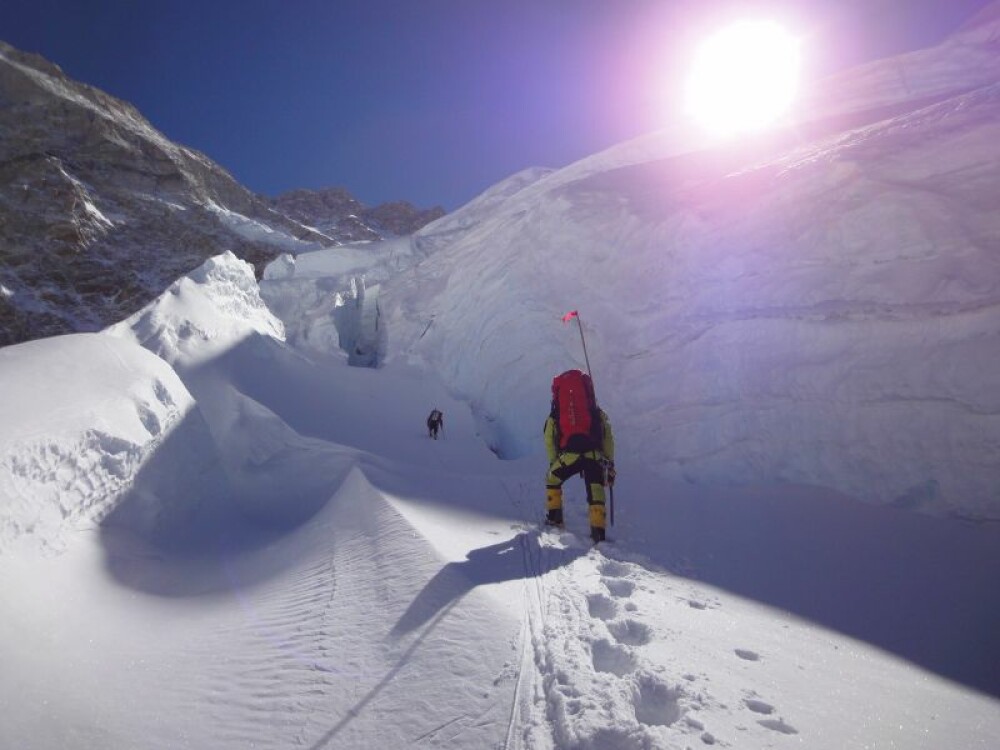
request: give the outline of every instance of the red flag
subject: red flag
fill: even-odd
[[[563,323],[568,322],[573,318],[578,317],[578,311],[574,310],[565,314],[562,318]]]

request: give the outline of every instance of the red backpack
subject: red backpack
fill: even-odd
[[[592,380],[589,375],[574,369],[565,372],[555,377],[552,383],[552,416],[555,420],[559,449],[580,453],[600,448],[603,437],[603,428],[596,402]]]

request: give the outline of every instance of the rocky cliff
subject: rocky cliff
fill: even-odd
[[[173,280],[201,264],[206,258],[229,250],[262,270],[263,264],[280,254],[413,231],[423,214],[413,209],[408,218],[392,206],[366,209],[341,189],[341,200],[309,199],[310,191],[295,191],[296,200],[266,198],[254,194],[202,153],[172,143],[129,104],[88,85],[71,80],[54,64],[0,42],[0,345],[72,331],[96,330],[127,316],[162,292]],[[300,203],[316,210],[290,210]]]
[[[294,190],[272,199],[271,204],[278,211],[306,225],[351,241],[377,240],[393,236],[402,236],[411,234],[444,215],[444,209],[440,207],[422,210],[405,201],[395,201],[368,208],[342,187],[331,187],[319,190]]]

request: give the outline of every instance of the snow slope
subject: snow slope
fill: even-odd
[[[25,534],[44,548],[61,549],[69,531],[101,521],[124,497],[131,496],[138,512],[134,520],[145,525],[167,523],[168,517],[187,514],[211,488],[213,447],[204,422],[199,419],[193,400],[172,368],[144,349],[97,334],[73,334],[0,349],[0,378],[4,384],[4,397],[0,403],[2,473],[0,477],[0,553]],[[159,461],[163,470],[139,484],[137,478],[168,438],[185,446]],[[179,498],[163,499],[166,483]]]
[[[1000,732],[1000,577],[998,374],[997,87],[970,87],[851,130],[797,140],[787,133],[737,150],[695,150],[675,133],[650,136],[555,172],[523,172],[410,239],[282,258],[256,283],[252,268],[228,252],[213,257],[128,319],[99,334],[58,337],[0,350],[0,748],[106,750],[178,748],[504,748],[508,750],[645,750],[704,746],[993,750]],[[580,309],[600,398],[616,428],[619,473],[610,543],[591,548],[581,483],[566,484],[567,531],[539,531],[544,467],[538,436],[552,373],[582,362],[578,332],[558,319],[568,309]],[[423,420],[435,406],[446,415],[442,440],[428,439]]]
[[[1000,4],[994,2],[983,9],[954,34],[938,46],[855,67],[822,81],[813,91],[813,96],[802,108],[801,118],[817,121],[833,120],[862,122],[917,106],[925,106],[980,87],[994,85],[1000,77],[1000,61],[996,47],[1000,34]]]
[[[383,357],[428,362],[461,397],[473,403],[483,433],[498,452],[511,458],[533,452],[552,373],[584,363],[577,330],[558,321],[566,310],[580,309],[600,395],[612,415],[626,415],[632,429],[622,435],[622,454],[671,478],[701,483],[781,481],[822,485],[877,503],[895,503],[933,513],[1000,518],[1000,343],[995,323],[1000,290],[996,213],[1000,89],[990,87],[942,104],[736,168],[740,155],[696,154],[601,171],[539,193],[551,176],[513,194],[488,218],[477,218],[456,235],[462,217],[431,224],[413,243],[439,249],[381,286]],[[269,270],[263,293],[305,341],[331,320],[318,300],[363,274],[357,267],[345,275],[338,254],[320,251],[284,268],[280,290]]]
[[[708,485],[778,482],[814,484],[878,504],[895,504],[933,514],[1000,519],[1000,336],[996,323],[1000,298],[1000,224],[994,207],[1000,197],[1000,84],[971,77],[925,106],[923,100],[864,126],[813,138],[795,129],[749,144],[697,152],[669,132],[619,147],[553,173],[511,178],[513,183],[426,227],[413,240],[414,249],[434,251],[380,286],[382,360],[424,362],[474,408],[483,435],[500,455],[517,458],[534,452],[552,374],[584,363],[578,332],[558,321],[567,310],[580,310],[598,391],[610,414],[630,423],[621,438],[623,456],[670,479]],[[299,298],[314,300],[315,290],[347,288],[333,253],[318,252],[306,273],[285,269],[282,289],[263,288],[283,319],[306,328],[296,335],[307,340],[313,324]],[[957,40],[919,59],[929,77],[965,48]],[[981,43],[975,53],[996,60],[996,45]]]
[[[186,509],[186,524],[151,528],[134,522],[142,496],[102,492],[103,513],[62,522],[63,552],[58,558],[37,554],[29,504],[4,506],[24,532],[6,554],[3,568],[5,669],[0,684],[3,747],[176,747],[185,743],[215,747],[288,747],[297,737],[344,746],[406,747],[417,734],[433,735],[440,713],[460,709],[481,722],[464,730],[464,739],[479,747],[511,713],[508,692],[489,684],[501,672],[519,622],[491,597],[474,591],[447,608],[450,620],[429,616],[410,599],[441,565],[441,557],[394,506],[407,500],[378,491],[357,467],[400,484],[397,474],[415,471],[342,444],[297,435],[261,402],[249,399],[229,382],[242,368],[240,345],[269,370],[243,374],[266,378],[272,407],[296,410],[303,358],[283,349],[279,330],[253,290],[253,269],[230,254],[211,260],[138,315],[105,335],[84,337],[99,351],[117,352],[139,383],[152,360],[190,409],[194,402],[166,362],[171,361],[200,400],[188,417],[208,427],[217,441],[199,445],[167,429],[156,452],[136,459],[130,485],[148,487],[147,474],[172,467],[174,481],[161,490],[168,504]],[[109,381],[97,355],[83,353],[70,337],[50,340],[49,349],[95,361],[93,369],[76,370],[73,384],[47,377],[45,390],[62,390],[58,399],[26,401],[17,416],[28,434],[39,433],[56,445],[99,412],[111,435],[126,434],[135,418],[128,408],[102,401],[103,388],[116,393],[122,379]],[[406,414],[390,400],[373,408],[371,389],[344,365],[343,378],[326,381],[328,419],[336,435],[352,417]],[[91,466],[52,461],[22,483],[21,495],[32,500],[55,479],[81,484],[96,476]],[[35,342],[2,350],[12,364],[4,373],[27,393],[38,394],[40,364],[30,357]],[[118,448],[106,440],[79,452],[99,465],[114,457]],[[496,641],[454,653],[464,627],[474,637],[488,629]],[[5,454],[16,464],[32,446],[4,440]],[[198,461],[210,463],[223,478],[208,482],[195,472]],[[468,432],[470,419],[451,418],[448,434]],[[470,464],[477,452],[468,440],[454,453]],[[408,493],[434,483],[418,469]],[[380,717],[384,706],[406,708],[387,725]],[[188,480],[203,490],[200,504],[191,509]],[[135,344],[138,339],[162,355],[160,360]],[[354,721],[370,702],[377,708]],[[294,371],[280,381],[282,366]],[[494,460],[480,447],[480,460]]]
[[[568,485],[568,533],[541,535],[531,522],[540,513],[539,457],[498,462],[477,437],[474,416],[430,374],[397,361],[377,370],[347,366],[345,358],[292,349],[255,291],[251,268],[228,253],[212,260],[133,318],[102,335],[64,337],[3,349],[3,377],[20,394],[0,435],[7,466],[32,453],[26,434],[48,445],[70,444],[81,428],[101,419],[107,432],[141,442],[151,420],[135,416],[158,380],[185,412],[136,463],[130,485],[155,488],[164,507],[184,509],[172,524],[141,524],[145,495],[101,492],[102,512],[30,528],[31,503],[15,503],[4,485],[1,506],[22,530],[0,553],[1,602],[0,746],[34,750],[198,747],[639,749],[718,745],[760,748],[802,743],[814,747],[990,748],[1000,728],[1000,704],[995,680],[998,552],[996,529],[843,502],[801,487],[714,493],[668,486],[641,468],[621,477],[617,542],[594,550],[577,535],[586,529],[581,486]],[[116,446],[106,439],[63,454],[89,460],[46,463],[20,484],[21,499],[44,498],[49,482],[78,486],[98,476],[93,467],[114,457]],[[446,413],[443,439],[428,440],[421,421],[432,404]],[[77,361],[72,381],[52,363]],[[149,484],[169,467],[173,481]],[[58,535],[59,549],[37,542]]]

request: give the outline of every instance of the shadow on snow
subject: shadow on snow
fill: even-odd
[[[447,563],[424,587],[395,624],[390,632],[391,638],[402,638],[416,631],[420,631],[380,681],[346,712],[340,721],[310,746],[310,750],[318,750],[325,747],[341,733],[392,681],[436,627],[461,600],[467,594],[480,585],[528,578],[568,565],[586,552],[583,548],[556,549],[540,546],[538,531],[526,531],[500,543],[470,551],[464,561]]]
[[[868,505],[819,488],[779,487],[729,492],[715,489],[710,497],[696,487],[677,487],[655,493],[663,498],[656,517],[664,522],[652,528],[622,508],[629,549],[670,570],[788,612],[900,656],[941,676],[1000,697],[1000,526],[934,518],[897,508]],[[618,494],[627,497],[627,476]]]

